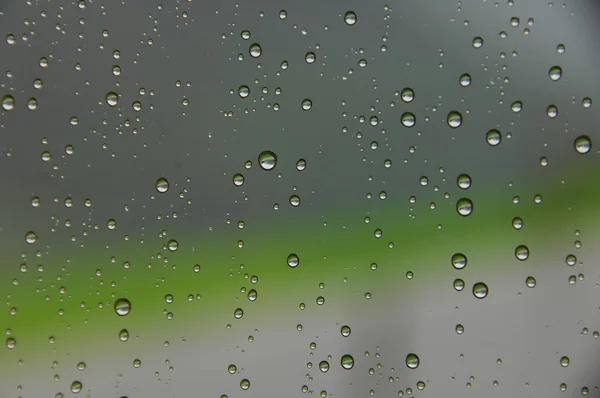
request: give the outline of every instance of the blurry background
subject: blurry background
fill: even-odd
[[[392,397],[599,397],[600,231],[596,101],[600,93],[598,37],[599,6],[595,2],[499,1],[246,1],[5,1],[0,1],[0,150],[0,173],[3,183],[0,212],[0,290],[5,302],[0,318],[5,343],[0,356],[0,396],[5,397],[299,397]]]

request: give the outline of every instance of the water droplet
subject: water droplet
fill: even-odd
[[[87,365],[83,362],[79,362],[77,365],[77,369],[80,371],[81,371],[85,370],[86,366]]]
[[[169,183],[167,179],[163,177],[162,177],[158,179],[157,180],[155,184],[155,189],[160,193],[165,193],[168,191],[169,187]]]
[[[294,268],[298,266],[299,264],[299,258],[295,253],[291,253],[287,258],[287,263],[289,267]]]
[[[309,111],[312,107],[312,101],[309,99],[304,99],[301,104],[303,110],[305,111]]]
[[[279,18],[282,20],[286,18],[287,16],[287,11],[285,10],[281,10],[279,13]]]
[[[462,216],[468,216],[472,213],[473,209],[473,204],[471,200],[467,198],[462,198],[457,201],[456,208],[458,213]]]
[[[295,195],[291,195],[293,196],[290,196],[289,201],[292,206],[297,207],[300,205],[300,200],[299,196]]]
[[[306,161],[303,159],[299,159],[296,164],[296,168],[298,171],[302,171],[305,170],[306,166]]]
[[[258,162],[261,168],[264,170],[268,171],[274,169],[277,163],[277,157],[273,152],[269,151],[263,151],[258,157]]]
[[[462,87],[466,87],[470,86],[471,82],[471,78],[470,74],[466,73],[463,73],[459,78],[459,83]]]
[[[167,246],[170,251],[176,251],[178,248],[179,244],[177,240],[172,239],[171,241],[170,239]]]
[[[457,128],[461,126],[462,122],[462,114],[457,111],[452,111],[448,113],[447,120],[448,125],[452,128]]]
[[[132,109],[133,107],[134,111],[139,112],[142,110],[142,105],[140,101],[134,101],[132,104]]]
[[[241,35],[242,39],[247,40],[251,37],[251,35],[249,31],[247,30],[243,30],[242,32],[241,30]]]
[[[552,66],[549,70],[549,76],[552,81],[558,81],[562,76],[562,68],[559,66]]]
[[[409,112],[406,112],[402,114],[401,119],[401,123],[406,127],[413,127],[416,123],[416,119],[414,114]]]
[[[526,285],[530,288],[534,288],[536,285],[536,279],[534,277],[530,276],[526,278]]]
[[[584,108],[590,108],[592,105],[592,99],[590,97],[586,97],[582,99],[582,104]]]
[[[480,37],[475,37],[473,40],[472,44],[474,48],[481,48],[483,44],[483,39]]]
[[[401,95],[402,100],[406,103],[409,103],[413,101],[415,97],[415,93],[412,89],[407,87],[402,90]]]
[[[521,101],[516,101],[511,104],[511,111],[514,113],[518,113],[522,111],[523,107],[523,105]]]
[[[524,245],[520,245],[516,247],[515,251],[515,255],[518,260],[523,261],[527,260],[528,258],[530,253],[528,247]]]
[[[243,175],[239,173],[238,173],[233,176],[233,184],[236,186],[242,186],[244,183],[245,179]]]
[[[562,367],[568,367],[570,363],[570,361],[569,357],[565,356],[564,356],[560,358],[560,363]]]
[[[242,309],[241,308],[237,308],[234,312],[234,317],[237,319],[241,319],[243,317],[244,313]]]
[[[37,235],[32,231],[28,231],[25,235],[25,239],[26,243],[31,244],[35,243],[37,239]]]
[[[235,374],[237,370],[237,368],[234,364],[230,364],[228,367],[228,372],[231,374]]]
[[[344,16],[344,20],[347,25],[350,26],[356,24],[357,20],[357,16],[355,12],[353,11],[347,11]]]
[[[585,135],[584,135],[577,137],[574,142],[574,146],[576,151],[581,154],[585,154],[589,152],[591,149],[592,145],[592,141],[590,137]]]
[[[326,361],[322,361],[319,363],[319,367],[320,371],[324,373],[328,371],[329,369],[329,363]]]
[[[114,309],[118,316],[125,316],[129,314],[131,310],[131,304],[129,300],[125,298],[120,298],[115,301],[114,305]]]
[[[109,105],[110,107],[114,107],[118,105],[118,95],[114,92],[108,92],[105,96],[105,100],[108,106]]]
[[[129,334],[128,330],[124,329],[122,329],[119,333],[119,340],[122,342],[126,342],[129,338]]]
[[[79,381],[73,381],[71,384],[70,389],[73,394],[77,394],[82,391],[82,383]]]
[[[10,337],[6,339],[6,347],[9,349],[14,349],[16,346],[16,340],[14,338]]]
[[[411,354],[408,354],[405,361],[406,365],[409,369],[415,369],[419,366],[420,362],[420,361],[419,357],[415,354],[413,353],[409,353]]]
[[[257,298],[257,291],[254,289],[252,289],[248,291],[247,297],[249,301],[255,301]]]
[[[348,370],[353,368],[354,364],[354,360],[352,356],[348,354],[341,356],[341,365],[344,369]]]
[[[1,103],[2,108],[7,111],[11,111],[14,110],[15,106],[15,102],[14,98],[10,95],[4,95],[0,101]]]
[[[471,177],[467,174],[460,174],[457,178],[457,184],[461,189],[465,190],[469,188],[470,188],[472,181]]]
[[[488,287],[486,284],[482,282],[478,282],[473,285],[473,294],[476,298],[481,299],[485,298],[488,294]]]
[[[106,225],[109,230],[114,230],[116,228],[117,224],[115,220],[113,219],[108,219]]]
[[[453,281],[453,286],[456,291],[462,291],[464,288],[465,284],[463,280],[461,279],[457,279]]]
[[[519,230],[523,228],[523,222],[521,218],[519,217],[514,217],[512,221],[512,225],[514,229]]]
[[[315,62],[316,58],[316,56],[314,52],[307,52],[305,55],[305,61],[307,64],[311,64]]]
[[[454,268],[458,270],[465,268],[467,264],[467,258],[464,254],[460,253],[456,253],[451,257],[451,262]]]
[[[238,93],[241,98],[246,98],[249,96],[250,92],[249,86],[243,85],[239,87],[238,92]]]
[[[133,367],[135,368],[139,368],[141,365],[141,360],[139,359],[134,359],[133,362]]]
[[[325,298],[322,296],[318,296],[320,297],[317,297],[316,301],[317,305],[321,306],[322,305],[325,303]]]
[[[52,156],[50,152],[46,151],[44,151],[43,153],[42,151],[41,157],[42,161],[47,162],[49,162],[51,160]]]
[[[558,114],[558,110],[556,106],[554,105],[550,105],[547,109],[547,114],[549,118],[555,118]]]
[[[260,57],[262,53],[262,49],[260,45],[257,43],[253,43],[249,48],[249,55],[250,53],[251,57],[256,58]]]
[[[347,325],[345,325],[341,327],[340,332],[343,337],[349,337],[351,333],[351,328]]]
[[[491,146],[496,146],[500,144],[501,140],[501,132],[495,129],[492,129],[488,131],[486,135],[486,139],[487,143]]]
[[[10,33],[9,32],[6,36],[6,40],[7,44],[12,45],[14,45],[16,43],[16,39],[14,34]]]
[[[464,333],[464,326],[461,324],[457,324],[455,328],[455,332],[460,335]]]
[[[38,106],[37,99],[33,97],[32,97],[27,100],[27,108],[32,111],[36,110]]]
[[[248,390],[250,387],[250,381],[248,379],[244,379],[240,381],[240,386],[242,390]]]
[[[568,254],[565,260],[565,261],[568,266],[573,266],[576,264],[577,260],[576,256],[572,254]]]

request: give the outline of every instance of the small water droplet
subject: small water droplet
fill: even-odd
[[[462,291],[464,288],[465,284],[463,280],[461,279],[455,279],[453,283],[453,286],[456,291]]]
[[[82,383],[79,381],[73,381],[71,384],[70,389],[73,394],[77,394],[82,391]]]
[[[299,196],[295,195],[291,195],[289,199],[289,203],[294,207],[298,207],[300,204],[300,200]]]
[[[117,93],[113,92],[108,92],[105,96],[105,100],[108,106],[109,105],[110,107],[114,107],[118,105],[118,97]]]
[[[234,364],[230,364],[228,367],[228,372],[231,374],[235,374],[237,370],[237,368]]]
[[[461,324],[457,324],[455,328],[455,332],[460,335],[464,333],[464,326]]]
[[[312,107],[312,101],[309,99],[304,99],[301,104],[303,110],[305,111],[309,111]]]
[[[570,358],[566,356],[562,356],[560,360],[560,363],[562,367],[568,367],[570,363]]]
[[[260,45],[258,43],[254,43],[250,45],[249,50],[249,54],[252,56],[250,57],[256,58],[260,57],[262,53],[262,49]]]
[[[26,243],[31,244],[35,243],[37,240],[37,235],[32,231],[28,231],[25,235],[25,239]]]
[[[478,282],[473,285],[473,294],[476,298],[481,299],[485,298],[488,294],[488,287],[485,283],[481,282]]]
[[[316,56],[314,52],[307,52],[305,55],[305,61],[307,64],[311,64],[315,62],[316,58]]]
[[[291,253],[287,258],[287,263],[289,267],[294,268],[298,266],[300,261],[298,256],[294,253]]]
[[[328,371],[330,366],[328,362],[326,361],[322,361],[319,363],[319,367],[320,371],[324,373]]]
[[[584,108],[590,108],[592,105],[592,99],[590,97],[586,97],[582,99],[582,104]]]
[[[416,119],[414,114],[410,112],[406,112],[402,114],[401,119],[401,123],[406,127],[413,127],[416,123]]]
[[[520,245],[516,247],[515,251],[515,255],[518,260],[523,261],[527,260],[530,254],[528,247],[524,245]]]
[[[299,159],[296,164],[296,168],[298,171],[302,171],[305,170],[306,166],[306,160],[302,159]]]
[[[558,109],[555,105],[551,105],[547,107],[547,111],[546,111],[549,118],[556,118],[558,114]]]
[[[243,175],[239,173],[238,173],[234,175],[232,181],[233,179],[233,184],[238,187],[243,185],[245,181],[245,179]]]
[[[590,137],[585,135],[584,135],[577,137],[574,142],[574,146],[576,151],[581,154],[585,154],[589,152],[591,149],[592,145],[592,141]]]
[[[127,329],[122,329],[119,333],[119,340],[122,342],[126,342],[129,338],[129,333]]]
[[[521,218],[519,217],[514,217],[512,221],[512,225],[514,229],[519,230],[523,228],[523,222]]]
[[[357,16],[355,12],[353,11],[347,11],[344,16],[344,20],[347,25],[350,26],[356,24],[357,20]]]
[[[14,110],[15,106],[15,101],[13,96],[6,94],[8,95],[4,95],[0,101],[2,108],[7,111],[10,111]]]
[[[467,174],[460,174],[457,178],[457,184],[461,189],[465,190],[471,187],[472,181],[471,177]]]
[[[468,216],[472,214],[473,208],[473,203],[470,199],[466,198],[462,198],[457,201],[456,208],[458,213],[462,216]]]
[[[526,278],[526,285],[530,288],[534,288],[536,285],[536,279],[534,277],[530,276]]]
[[[345,325],[341,327],[340,332],[343,337],[349,337],[351,333],[351,328],[347,325]]]
[[[448,125],[452,128],[457,128],[461,126],[462,122],[462,114],[457,111],[452,111],[448,113],[447,120]]]
[[[401,95],[403,102],[408,103],[412,102],[413,101],[415,97],[415,93],[412,89],[407,87],[402,90]]]
[[[548,74],[549,72],[549,76],[552,81],[557,81],[561,79],[562,75],[562,68],[559,66],[555,65],[550,68]]]
[[[6,347],[9,349],[14,349],[16,346],[16,339],[11,337],[10,337],[6,339]]]
[[[250,94],[250,90],[248,86],[244,85],[243,85],[239,87],[238,91],[238,95],[242,98],[247,98],[249,95]]]
[[[467,264],[467,258],[464,254],[460,253],[456,253],[451,257],[451,262],[454,268],[458,270],[465,268]]]
[[[244,313],[244,311],[240,308],[236,308],[234,312],[234,317],[237,319],[241,319],[243,317]]]
[[[523,107],[523,105],[521,101],[516,101],[511,104],[511,111],[514,113],[518,113],[522,111]]]
[[[492,129],[488,131],[486,135],[486,139],[487,143],[491,146],[496,146],[500,144],[501,140],[501,132],[495,129]]]
[[[287,16],[287,11],[285,10],[280,10],[279,14],[279,18],[282,20],[286,18]]]
[[[474,48],[481,48],[483,44],[483,39],[480,37],[475,37],[473,40],[472,44]]]

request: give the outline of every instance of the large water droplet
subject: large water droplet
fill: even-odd
[[[4,95],[0,101],[2,108],[7,111],[11,111],[14,110],[15,106],[15,101],[13,96],[9,95]]]
[[[591,149],[592,145],[592,141],[590,137],[585,135],[584,135],[577,137],[574,141],[574,147],[577,152],[581,154],[585,154],[589,152]]]
[[[277,156],[271,151],[263,151],[258,157],[258,161],[261,168],[264,170],[268,171],[274,169],[277,163]]]
[[[309,99],[304,99],[301,104],[303,110],[305,111],[309,111],[312,107],[312,101]]]
[[[520,245],[516,247],[515,251],[515,255],[518,260],[523,261],[527,260],[528,258],[530,253],[528,247],[524,245]]]
[[[307,64],[311,64],[315,62],[316,58],[316,56],[314,52],[307,52],[305,55],[305,61]]]
[[[287,258],[287,263],[289,267],[294,268],[298,266],[300,261],[298,256],[294,253],[291,253]]]
[[[460,253],[456,253],[451,257],[451,262],[454,268],[458,270],[465,268],[467,264],[467,258],[464,254]]]
[[[244,379],[240,381],[240,386],[242,390],[248,390],[250,387],[250,381],[248,379]]]
[[[16,340],[14,338],[10,337],[6,339],[6,347],[9,349],[14,349],[16,346]]]
[[[324,373],[328,371],[330,366],[328,362],[326,361],[322,361],[319,363],[319,367],[320,371]]]
[[[526,285],[530,288],[534,288],[536,285],[536,279],[534,277],[530,276],[526,278]]]
[[[245,179],[243,175],[239,173],[238,173],[234,175],[232,181],[233,179],[233,184],[236,186],[242,186],[244,183]]]
[[[458,128],[462,123],[462,114],[457,111],[452,111],[448,113],[447,120],[448,125],[452,128]]]
[[[471,177],[467,174],[460,174],[457,178],[457,184],[461,189],[465,190],[469,188],[470,188],[472,181]]]
[[[296,195],[291,195],[289,199],[289,203],[294,207],[298,207],[300,204],[300,197]]]
[[[252,56],[250,57],[256,58],[260,57],[262,53],[262,49],[260,45],[258,43],[254,43],[250,45],[249,50],[249,54]]]
[[[357,20],[357,16],[355,12],[353,11],[347,11],[344,16],[344,20],[347,25],[350,26],[356,24]]]
[[[408,103],[412,102],[413,101],[415,97],[415,93],[412,89],[407,87],[402,90],[401,95],[403,102]]]
[[[129,338],[129,333],[127,329],[122,329],[119,333],[119,340],[122,342],[126,342]]]
[[[558,109],[555,105],[551,105],[547,107],[547,114],[549,118],[556,118],[558,114]]]
[[[349,337],[351,333],[351,328],[347,325],[345,325],[341,327],[340,332],[343,337]]]
[[[470,199],[466,198],[462,198],[457,201],[456,208],[458,213],[462,216],[468,216],[472,213],[473,209],[473,203]]]
[[[354,364],[354,360],[352,356],[348,354],[341,356],[341,365],[344,369],[348,370],[353,368]]]
[[[478,282],[473,285],[473,294],[476,298],[481,299],[485,298],[488,294],[489,290],[488,291],[488,287],[485,283],[481,282]]]
[[[162,177],[158,179],[157,180],[155,184],[155,189],[160,193],[165,193],[168,191],[169,187],[169,183],[167,179],[163,177]]]
[[[242,98],[246,98],[249,96],[250,92],[249,86],[243,85],[238,88],[238,95]]]
[[[414,114],[410,112],[406,112],[402,114],[401,119],[401,123],[406,127],[413,127],[416,123],[416,119]]]
[[[514,217],[512,221],[512,225],[514,229],[519,230],[523,228],[523,222],[521,218],[519,217]]]
[[[564,356],[560,358],[560,363],[562,367],[568,367],[570,363],[570,361],[569,357],[565,356]]]
[[[125,298],[120,298],[115,301],[114,305],[114,309],[116,313],[120,316],[125,316],[129,314],[131,310],[131,304],[129,300]]]
[[[481,48],[483,45],[483,39],[480,37],[475,37],[473,40],[472,44],[474,48]]]
[[[488,131],[486,135],[486,139],[487,143],[491,146],[496,146],[500,144],[501,140],[501,132],[495,129],[492,129]]]
[[[552,81],[558,81],[562,76],[562,68],[559,66],[552,66],[549,70],[549,76]]]
[[[32,231],[28,231],[25,235],[25,239],[26,243],[31,244],[35,243],[37,239],[37,235]]]
[[[109,105],[110,107],[114,107],[118,105],[118,95],[114,92],[108,92],[105,96],[105,100],[108,106]]]
[[[238,308],[234,310],[234,317],[237,319],[241,319],[243,317],[244,313],[244,311],[240,308]]]
[[[420,361],[419,357],[415,354],[413,353],[409,353],[411,354],[408,354],[405,361],[406,365],[409,369],[415,369],[419,366],[420,362]]]
[[[466,73],[463,73],[459,78],[459,83],[462,87],[466,87],[470,86],[471,82],[471,78],[470,74]]]
[[[82,383],[79,381],[73,381],[71,384],[70,389],[73,394],[77,394],[82,391]]]
[[[453,281],[453,286],[456,291],[462,291],[464,288],[465,284],[463,280],[461,279],[457,279]]]
[[[516,101],[511,104],[511,111],[514,113],[519,113],[522,111],[523,107],[523,103],[520,101]]]

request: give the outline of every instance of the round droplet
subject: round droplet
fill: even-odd
[[[0,101],[1,103],[2,108],[7,111],[11,111],[14,110],[15,106],[15,101],[13,96],[9,95],[4,95]]]
[[[81,371],[85,370],[86,366],[85,362],[80,362],[77,364],[77,368],[80,372]]]
[[[118,95],[114,92],[108,92],[105,96],[105,100],[108,106],[109,105],[110,107],[114,107],[118,105]]]
[[[491,146],[496,146],[500,144],[501,140],[501,132],[495,129],[492,129],[488,131],[486,135],[486,139],[487,143]]]
[[[322,361],[319,363],[319,367],[320,371],[324,373],[328,371],[329,369],[329,363],[326,361]]]
[[[287,11],[285,10],[280,10],[279,14],[279,18],[283,20],[284,19],[287,17]]]
[[[134,111],[139,112],[142,110],[142,105],[140,101],[134,101],[132,104],[132,109],[133,107]]]
[[[247,30],[243,30],[242,32],[241,30],[241,35],[242,39],[247,40],[249,39],[251,35],[249,31]]]
[[[590,97],[586,97],[582,99],[582,104],[584,108],[590,108],[592,105],[592,99]]]
[[[50,152],[46,151],[44,151],[43,153],[42,151],[41,157],[42,161],[47,162],[49,162],[51,160],[52,156]]]
[[[341,356],[341,365],[344,369],[348,370],[353,368],[354,364],[354,360],[352,356],[348,354]]]
[[[233,184],[236,186],[242,186],[244,183],[245,179],[243,175],[239,173],[238,173],[233,176]]]
[[[262,53],[262,49],[260,45],[257,43],[253,43],[249,48],[249,55],[250,53],[251,57],[256,58],[260,57]]]
[[[515,255],[518,260],[523,261],[527,260],[528,258],[530,253],[528,247],[524,245],[520,245],[516,247],[515,251]]]
[[[305,55],[305,61],[307,64],[311,64],[315,62],[316,58],[316,56],[314,52],[307,52]]]
[[[312,101],[309,99],[304,99],[301,104],[303,110],[305,111],[309,111],[312,107]]]
[[[460,174],[457,178],[457,184],[461,189],[465,190],[469,188],[470,188],[472,181],[471,177],[467,174]]]
[[[478,282],[473,285],[473,294],[476,298],[481,299],[485,298],[488,294],[488,286],[484,283],[482,282]]]
[[[325,302],[325,298],[322,296],[318,296],[320,297],[317,297],[316,301],[317,305],[321,305],[320,306],[324,304]]]
[[[416,119],[414,114],[409,112],[406,112],[402,114],[401,119],[401,123],[406,127],[413,127],[416,123]]]
[[[349,337],[351,333],[351,328],[347,325],[345,325],[341,327],[340,332],[343,337]]]
[[[167,179],[163,177],[162,177],[158,179],[157,180],[155,184],[155,189],[160,193],[165,193],[168,191],[169,187],[169,183]]]
[[[294,252],[287,257],[287,263],[289,267],[294,268],[298,266],[299,264],[299,258]]]
[[[521,101],[516,101],[511,104],[511,111],[514,113],[518,113],[522,111],[523,107],[523,105]]]
[[[244,313],[242,309],[241,308],[237,308],[234,312],[234,317],[237,319],[241,319],[243,317]]]
[[[584,135],[577,137],[574,142],[574,147],[577,152],[581,154],[585,154],[589,152],[591,149],[592,145],[592,141],[590,137],[585,135]]]
[[[514,229],[519,230],[523,228],[523,222],[521,218],[519,217],[514,217],[512,221],[512,225]]]
[[[473,209],[473,203],[470,199],[466,198],[462,198],[457,201],[456,208],[458,213],[462,216],[468,216],[472,213]]]
[[[249,96],[250,92],[249,86],[243,85],[239,87],[238,92],[238,93],[241,98],[246,98]]]
[[[37,239],[37,235],[32,231],[28,231],[25,235],[25,239],[26,243],[31,244],[35,243]]]
[[[413,101],[415,96],[415,92],[410,88],[407,87],[402,90],[401,95],[402,100],[406,103],[409,103]]]
[[[16,340],[14,338],[10,337],[6,339],[6,347],[9,349],[14,349],[16,346]]]
[[[32,97],[27,100],[27,108],[32,111],[36,110],[38,106],[37,99],[33,97]]]
[[[569,357],[565,356],[564,356],[560,358],[560,363],[562,367],[568,367],[570,363],[570,361]]]
[[[415,369],[419,366],[420,362],[420,361],[419,357],[415,354],[413,353],[409,353],[411,354],[408,354],[405,361],[406,365],[409,369]]]
[[[559,66],[552,66],[549,70],[549,76],[552,81],[558,81],[562,76],[562,68]]]
[[[456,291],[462,291],[464,288],[465,284],[463,280],[461,279],[457,279],[453,281],[453,286]]]
[[[556,106],[555,105],[551,105],[547,107],[547,114],[549,118],[556,118],[558,114],[558,110]]]
[[[179,244],[177,240],[172,239],[171,241],[170,239],[167,245],[169,251],[176,251],[178,248]]]
[[[236,365],[232,364],[231,363],[228,367],[228,372],[231,374],[235,374],[237,370],[237,369]]]
[[[297,207],[300,205],[300,200],[299,196],[295,195],[291,195],[293,196],[290,196],[289,201],[292,206]]]
[[[244,379],[240,381],[240,386],[242,390],[248,390],[250,387],[250,381],[248,379]]]
[[[274,169],[277,163],[277,157],[273,152],[269,151],[263,151],[258,157],[258,161],[261,168],[264,170],[268,171]]]
[[[254,289],[252,289],[248,291],[247,296],[248,300],[251,301],[255,301],[257,298],[257,291]]]
[[[114,309],[118,316],[125,316],[129,314],[131,310],[131,304],[129,300],[125,298],[120,298],[115,301],[114,305]]]
[[[353,11],[347,11],[344,16],[344,20],[347,25],[350,26],[356,24],[357,20],[357,16],[355,12]]]
[[[481,48],[483,44],[483,39],[480,37],[475,37],[473,40],[472,44],[474,48]]]
[[[464,254],[460,253],[456,253],[451,257],[451,262],[454,268],[458,270],[465,268],[467,264],[467,258]]]
[[[530,288],[534,288],[536,285],[536,279],[534,277],[530,276],[526,278],[526,285]]]
[[[462,114],[457,111],[452,111],[448,113],[447,118],[447,124],[452,128],[457,128],[461,126],[462,122]]]
[[[77,394],[82,391],[82,383],[79,381],[74,381],[71,383],[70,390],[73,394]]]
[[[299,159],[296,164],[296,168],[298,171],[302,171],[305,170],[306,166],[306,160],[304,159]]]
[[[122,342],[126,342],[129,338],[129,334],[128,330],[124,329],[122,329],[119,333],[119,340]]]
[[[571,254],[570,254],[566,257],[565,261],[568,266],[574,266],[577,262],[577,258],[575,255]]]
[[[113,219],[109,219],[106,224],[108,229],[111,230],[117,229],[116,228],[117,224],[115,220]]]
[[[470,86],[471,82],[471,78],[470,74],[466,73],[463,73],[459,78],[459,83],[462,87],[466,87]]]

